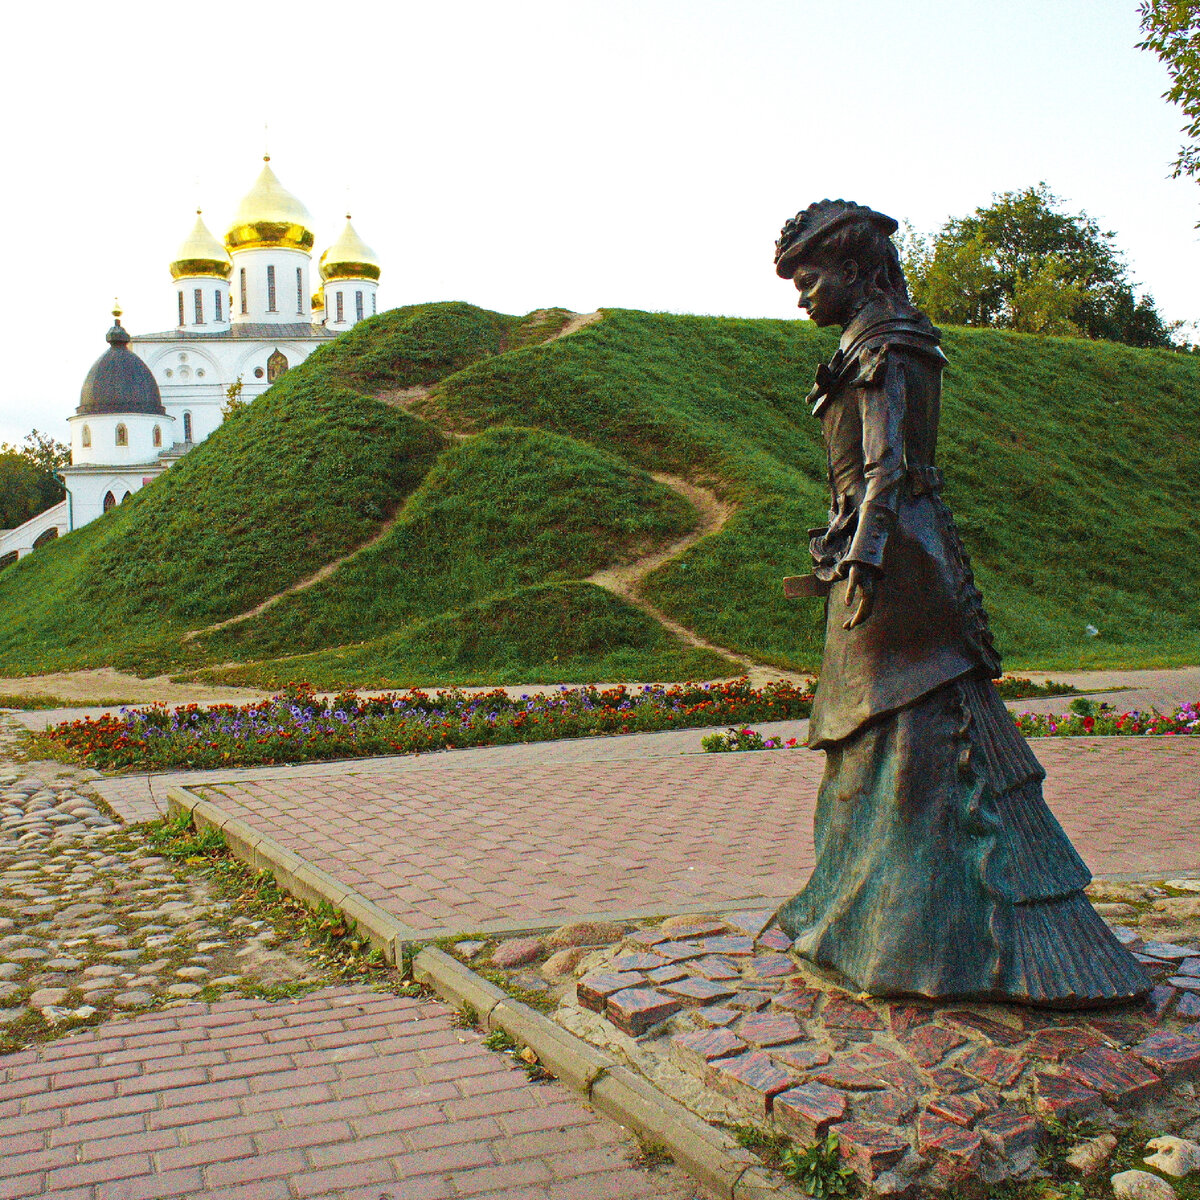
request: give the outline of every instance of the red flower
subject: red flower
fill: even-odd
[[[1094,730],[1095,724],[1095,719],[1091,716],[1085,716],[1082,723],[1086,732],[1090,734]]]

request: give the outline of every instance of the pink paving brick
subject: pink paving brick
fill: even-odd
[[[737,1035],[753,1046],[761,1048],[779,1046],[797,1041],[803,1038],[803,1031],[795,1019],[786,1015],[747,1014],[734,1028]]]
[[[629,1163],[632,1144],[618,1128],[597,1117],[557,1084],[532,1084],[502,1056],[486,1051],[477,1035],[465,1041],[440,1003],[329,987],[298,1002],[239,1001],[184,1005],[166,1014],[130,1019],[0,1059],[0,1104],[13,1104],[16,1116],[1,1119],[3,1194],[87,1200],[164,1200],[175,1195],[275,1200],[335,1193],[348,1199],[370,1184],[412,1200],[467,1195],[463,1189],[438,1192],[448,1170],[487,1185],[558,1178],[552,1150],[519,1155],[515,1149],[531,1136],[572,1134],[571,1153],[586,1168],[592,1196],[636,1200],[652,1196],[691,1200],[695,1190],[674,1167],[651,1175]],[[119,1045],[124,1060],[139,1065],[135,1078],[162,1081],[163,1089],[95,1100],[82,1099],[88,1086],[66,1089],[59,1107],[40,1107],[22,1118],[22,1104],[46,1105],[46,1082],[86,1061],[89,1046]],[[210,1077],[220,1064],[243,1055],[263,1069],[242,1079],[214,1084]],[[191,1065],[176,1041],[162,1059],[166,1035],[174,1031],[209,1049]],[[286,1070],[267,1050],[285,1041],[304,1065]],[[22,1087],[21,1071],[38,1084],[32,1090]],[[240,1083],[232,1096],[212,1095]]]
[[[934,1025],[923,1025],[896,1036],[917,1064],[923,1067],[931,1067],[941,1062],[947,1054],[966,1043],[966,1038],[960,1034]]]
[[[698,1075],[703,1075],[705,1067],[713,1060],[741,1052],[746,1049],[746,1043],[739,1037],[725,1029],[712,1029],[679,1034],[672,1037],[669,1051],[671,1059],[682,1069]]]
[[[681,1002],[677,997],[656,989],[641,987],[636,987],[623,990],[607,997],[605,1014],[615,1026],[630,1036],[638,1036],[680,1010]]]
[[[847,1110],[847,1100],[844,1093],[817,1083],[809,1083],[783,1091],[774,1097],[773,1112],[776,1120],[786,1132],[804,1144],[823,1138],[830,1125],[843,1119]]]
[[[957,1060],[957,1067],[985,1082],[1001,1088],[1008,1088],[1015,1084],[1024,1069],[1025,1063],[1020,1057],[1006,1050],[989,1047],[980,1047],[969,1051]]]
[[[798,891],[812,865],[812,810],[823,764],[821,755],[678,755],[617,759],[609,751],[632,740],[570,742],[464,751],[451,757],[382,759],[346,765],[327,764],[181,775],[217,805],[349,882],[387,879],[375,897],[385,909],[419,929],[462,929],[500,918],[573,916],[592,911],[644,908],[649,895],[665,906],[691,906],[706,894],[716,911],[745,910],[747,929],[771,917],[772,903]],[[1196,865],[1192,831],[1200,745],[1181,739],[1041,739],[1035,747],[1048,773],[1045,792],[1051,807],[1094,873],[1155,872]],[[528,869],[529,829],[538,829],[539,870],[532,880]],[[740,838],[698,838],[695,832],[735,826]],[[137,791],[131,781],[104,781],[106,787]],[[403,844],[381,833],[404,827]],[[686,734],[698,745],[700,731]]]
[[[889,1129],[863,1122],[843,1122],[832,1127],[832,1131],[837,1135],[842,1158],[855,1172],[863,1182],[870,1184],[884,1171],[897,1163],[910,1150],[909,1142]]]
[[[1130,1053],[1164,1076],[1173,1078],[1200,1075],[1200,1036],[1189,1036],[1161,1033],[1154,1034],[1132,1047]]]
[[[736,998],[736,990],[729,985],[706,979],[696,978],[686,978],[676,982],[663,985],[660,991],[676,1000],[678,1006],[695,1007],[728,1002]]]
[[[796,1083],[796,1077],[791,1073],[782,1069],[764,1052],[754,1051],[736,1057],[716,1060],[708,1065],[706,1081],[715,1090],[746,1105],[752,1111],[763,1117],[770,1112],[774,1096]]]
[[[1101,1102],[1100,1093],[1065,1075],[1052,1075],[1046,1072],[1034,1072],[1035,1104],[1037,1111],[1046,1115],[1062,1118],[1071,1117],[1081,1117],[1096,1109]]]
[[[584,977],[577,986],[577,997],[582,1006],[596,1012],[602,1012],[608,997],[620,991],[641,985],[643,981],[641,975],[635,972],[607,971],[592,974]]]
[[[1063,1073],[1087,1087],[1094,1089],[1110,1100],[1126,1100],[1133,1099],[1155,1089],[1161,1082],[1162,1078],[1131,1053],[1126,1053],[1106,1047],[1096,1047],[1067,1059],[1063,1062]]]

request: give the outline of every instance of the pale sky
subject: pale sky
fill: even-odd
[[[137,1],[81,8],[25,3],[7,17],[5,173],[0,225],[7,233],[10,310],[3,332],[9,381],[0,392],[0,440],[17,441],[34,426],[64,439],[85,372],[102,350],[114,294],[133,333],[173,327],[173,293],[167,267],[200,206],[217,237],[259,171],[266,122],[275,172],[315,216],[318,254],[338,234],[348,204],[359,232],[384,262],[379,307],[457,298],[515,314],[555,304],[586,312],[601,306],[751,316],[796,316],[794,291],[772,274],[772,244],[784,219],[817,198],[840,196],[873,206],[927,231],[990,200],[994,193],[1046,181],[1074,210],[1085,209],[1116,235],[1137,279],[1169,318],[1200,318],[1200,186],[1167,178],[1183,117],[1161,99],[1168,77],[1156,58],[1137,50],[1136,0],[551,0],[267,4],[257,0],[216,8]]]

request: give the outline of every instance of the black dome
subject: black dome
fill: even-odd
[[[158,386],[150,370],[140,358],[128,349],[129,336],[116,316],[114,325],[105,335],[110,347],[91,367],[82,386],[77,415],[106,414],[141,414],[166,416]]]

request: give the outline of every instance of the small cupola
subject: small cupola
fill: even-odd
[[[115,307],[113,311],[114,323],[106,335],[109,348],[96,360],[84,380],[76,415],[123,414],[138,414],[166,416],[158,386],[148,366],[129,349],[130,336],[121,323],[121,308]]]

